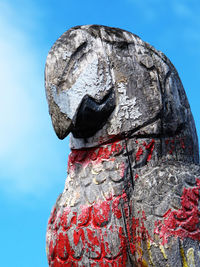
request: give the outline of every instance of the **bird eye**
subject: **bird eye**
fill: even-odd
[[[119,42],[115,44],[115,48],[116,52],[119,56],[130,56],[129,53],[128,47],[128,43],[126,42]]]

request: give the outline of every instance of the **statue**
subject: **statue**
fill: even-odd
[[[71,132],[70,146],[71,150],[68,161],[68,175],[63,193],[59,196],[53,209],[48,223],[47,234],[47,252],[49,265],[54,267],[63,266],[200,266],[200,253],[199,249],[200,233],[199,222],[200,175],[198,141],[195,126],[188,101],[177,71],[167,57],[132,33],[119,29],[96,25],[74,27],[67,31],[55,42],[47,57],[45,76],[46,93],[53,126],[58,137],[62,140]]]

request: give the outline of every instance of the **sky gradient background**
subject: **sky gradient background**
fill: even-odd
[[[0,227],[0,249],[1,261],[0,266],[7,267],[48,267],[45,252],[45,237],[47,221],[52,207],[58,195],[63,189],[66,176],[67,160],[69,151],[68,138],[63,141],[58,140],[53,130],[49,116],[44,87],[44,68],[46,57],[50,48],[60,35],[73,26],[87,24],[99,24],[122,28],[139,35],[142,39],[167,55],[178,70],[189,100],[196,124],[199,137],[200,134],[200,87],[200,0],[103,0],[99,1],[91,0],[34,0],[0,0],[0,88],[1,92],[0,103],[0,123],[1,127],[0,136],[0,206],[1,210]]]

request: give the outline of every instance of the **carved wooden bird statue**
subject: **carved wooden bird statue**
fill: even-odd
[[[161,266],[200,266],[200,252],[199,248],[200,234],[199,222],[200,174],[197,136],[193,119],[186,95],[176,70],[166,56],[133,34],[124,30],[96,25],[73,27],[63,34],[55,43],[48,54],[45,73],[46,91],[52,122],[57,135],[61,140],[71,133],[71,153],[68,160],[68,175],[63,193],[58,198],[49,220],[47,231],[47,252],[49,265],[54,267],[61,266]]]

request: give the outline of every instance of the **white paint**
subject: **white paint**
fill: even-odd
[[[98,71],[98,67],[100,64],[98,58],[96,54],[91,54],[88,58],[88,63],[84,70],[81,73],[76,81],[71,88],[57,92],[58,91],[55,85],[51,85],[51,89],[53,98],[55,102],[59,107],[61,112],[65,113],[72,120],[84,96],[88,95],[98,100],[102,99],[106,94],[112,85],[112,80],[110,75],[108,67],[106,73],[102,72],[99,77]]]
[[[134,121],[134,120],[138,119],[140,115],[142,115],[140,111],[139,112],[139,107],[136,106],[136,97],[130,98],[128,97],[126,93],[127,89],[125,83],[118,83],[118,102],[119,102],[115,110],[111,120],[110,123],[111,126],[108,128],[108,132],[110,135],[117,134],[121,132],[122,127],[123,123],[130,124],[130,120]],[[124,127],[123,131],[126,130],[131,130]]]
[[[101,129],[93,136],[87,139],[87,143],[84,139],[78,138],[74,138],[72,134],[70,137],[70,147],[72,148],[79,149],[85,147],[89,147],[99,145],[99,143],[102,136],[106,139],[103,141],[107,141],[109,137],[109,135],[116,135],[121,133],[132,129],[134,121],[137,121],[141,114],[138,107],[135,105],[137,104],[136,97],[130,98],[127,96],[126,91],[126,84],[124,83],[118,83],[116,91],[118,91],[116,93],[118,96],[118,102],[115,109],[111,115],[111,116],[107,124]]]

